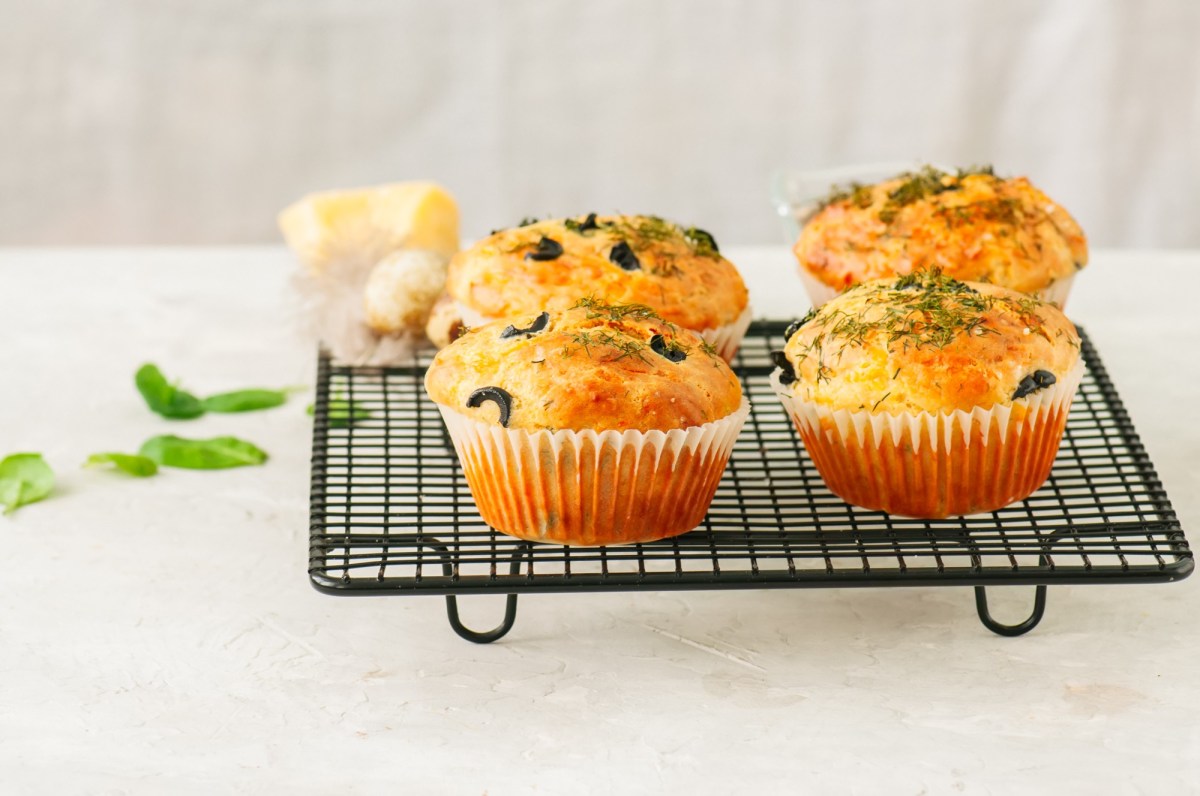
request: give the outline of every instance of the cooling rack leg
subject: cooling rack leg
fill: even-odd
[[[1007,625],[996,621],[991,615],[989,611],[985,587],[975,587],[976,608],[980,619],[983,625],[996,634],[1012,637],[1022,635],[1028,632],[1038,625],[1043,617],[1045,610],[1047,598],[1047,587],[1039,584],[1036,588],[1034,605],[1032,614],[1025,620],[1015,625]]]
[[[504,616],[500,625],[490,631],[478,632],[465,627],[460,619],[455,595],[446,597],[448,620],[453,630],[461,637],[469,641],[480,644],[490,643],[501,638],[509,632],[515,623],[518,595],[509,593],[506,597],[506,603]]]

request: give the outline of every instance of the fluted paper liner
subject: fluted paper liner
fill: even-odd
[[[903,516],[937,518],[991,511],[1027,497],[1045,482],[1055,459],[1073,398],[1085,368],[1081,358],[1071,372],[1049,387],[1006,405],[938,413],[925,412],[892,414],[862,410],[837,410],[797,399],[779,381],[778,368],[770,376],[771,384],[795,425],[812,460],[829,489],[848,503]]]
[[[572,545],[592,546],[645,542],[686,533],[703,520],[727,463],[735,441],[749,413],[749,404],[744,398],[738,410],[726,417],[703,425],[666,431],[514,430],[473,419],[451,407],[438,404],[483,521],[499,531],[525,540]]]
[[[818,279],[801,265],[798,270],[802,282],[809,297],[813,307],[818,307],[838,296],[844,289],[831,286]],[[1060,309],[1064,307],[1075,278],[1075,273],[1051,282],[1047,287],[1032,294],[1041,301],[1057,305]]]
[[[728,362],[732,361],[738,350],[752,319],[752,309],[748,304],[742,314],[732,323],[705,330],[691,330],[715,348],[718,354]],[[463,321],[469,327],[474,327],[498,320],[481,314],[460,301],[455,301]]]

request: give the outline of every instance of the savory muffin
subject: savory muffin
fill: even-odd
[[[710,343],[666,321],[646,305],[613,305],[586,298],[569,310],[541,312],[472,328],[437,354],[425,377],[426,390],[440,408],[483,519],[498,530],[523,539],[578,545],[598,545],[648,541],[686,532],[702,521],[748,411],[738,380]]]
[[[1075,273],[1089,260],[1085,236],[1073,218],[1025,178],[1000,178],[988,167],[948,173],[927,166],[919,172],[903,174],[875,185],[853,184],[832,193],[805,223],[794,247],[801,274],[814,305],[819,306],[845,288],[860,283],[937,267],[955,279],[992,283],[1063,305]]]
[[[526,219],[518,227],[498,231],[455,256],[450,264],[446,291],[456,302],[466,326],[509,317],[570,308],[581,296],[592,296],[610,304],[644,304],[678,327],[698,332],[728,360],[734,356],[750,320],[747,288],[734,266],[721,255],[713,236],[695,227],[686,228],[653,216],[598,216],[593,213],[584,217],[538,221]]]
[[[1078,332],[1055,306],[992,284],[957,281],[936,269],[855,286],[791,326],[784,350],[772,354],[778,366],[771,381],[796,425],[810,455],[830,489],[850,503],[903,515],[934,518],[994,510],[1029,495],[1047,479],[1082,371]]]

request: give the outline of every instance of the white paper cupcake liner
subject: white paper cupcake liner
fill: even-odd
[[[814,276],[803,265],[797,268],[802,283],[813,307],[819,307],[839,295],[843,291],[828,285]],[[1053,282],[1045,288],[1032,294],[1044,302],[1056,304],[1060,309],[1064,307],[1075,278],[1074,273]]]
[[[700,426],[666,431],[520,430],[474,420],[451,406],[438,405],[482,518],[493,528],[521,539],[571,545],[592,546],[651,541],[688,532],[703,520],[727,463],[735,441],[749,413],[749,404],[744,398],[738,410],[726,417]]]
[[[1029,496],[1048,477],[1084,367],[1081,358],[1070,372],[1053,385],[1007,405],[937,413],[925,412],[892,414],[867,410],[837,410],[795,398],[779,381],[778,368],[770,376],[771,384],[793,421],[815,466],[830,489],[851,504],[907,516],[934,518],[991,511]]]
[[[728,362],[732,361],[739,348],[753,317],[751,307],[748,305],[735,321],[712,329],[692,330],[716,349],[718,354]],[[463,321],[467,326],[472,328],[500,319],[483,315],[460,301],[455,301],[456,305]]]
[[[1060,309],[1064,308],[1075,279],[1075,274],[1071,274],[1053,282],[1045,288],[1035,294],[1040,300],[1057,305]]]
[[[752,309],[748,304],[742,314],[734,322],[711,329],[699,330],[696,332],[707,342],[715,348],[720,356],[728,362],[732,362],[740,347],[741,343],[752,320]]]
[[[818,308],[840,294],[841,290],[830,286],[826,284],[814,276],[803,266],[797,268],[802,283],[813,307]]]

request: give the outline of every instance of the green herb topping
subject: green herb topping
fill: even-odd
[[[870,336],[880,333],[886,335],[887,346],[943,348],[962,336],[1000,333],[987,324],[987,313],[995,307],[1004,307],[1016,314],[1031,331],[1049,339],[1037,310],[1043,305],[1034,298],[985,295],[966,284],[943,274],[939,268],[902,275],[889,285],[875,288],[878,297],[871,300],[872,306],[882,306],[882,312],[863,312],[852,314],[838,308],[823,308],[809,323],[820,330],[801,352],[800,360],[815,353],[819,364],[818,380],[827,375],[823,357],[824,344],[836,340],[848,345],[862,346]]]
[[[655,320],[672,327],[669,322],[662,318],[657,312],[647,305],[641,304],[634,304],[614,305],[606,304],[593,297],[585,297],[580,299],[570,309],[577,309],[582,308],[587,310],[588,319],[605,318],[614,321],[621,321],[627,318],[631,318],[639,320]]]
[[[918,171],[904,173],[895,178],[901,180],[900,184],[888,192],[887,197],[879,211],[878,218],[886,224],[891,224],[902,208],[926,198],[950,191],[960,190],[962,180],[973,175],[995,176],[993,168],[989,165],[971,167],[958,170],[952,174],[927,165]],[[861,209],[869,208],[875,201],[873,187],[857,183],[851,183],[847,185],[833,187],[830,193],[816,204],[818,211],[834,204],[848,202]],[[984,216],[991,220],[1006,220],[1011,218],[1011,208],[999,206],[988,211],[993,217]],[[958,208],[941,208],[949,214],[958,214]],[[955,215],[956,220],[966,220],[967,216]]]
[[[620,328],[582,331],[572,333],[569,344],[563,347],[563,355],[568,356],[575,350],[583,349],[589,357],[594,356],[593,348],[607,348],[618,354],[610,361],[619,361],[626,358],[635,358],[643,362],[649,362],[643,354],[647,348],[675,362],[682,361],[693,348],[679,341],[674,324],[664,319],[652,308],[643,304],[628,304],[620,305],[606,304],[593,297],[583,297],[570,309],[584,309],[588,319],[601,319],[620,324],[626,320],[654,321],[664,326],[663,333],[654,335],[647,342]],[[717,348],[702,340],[698,347],[701,352],[715,361],[717,357]]]

